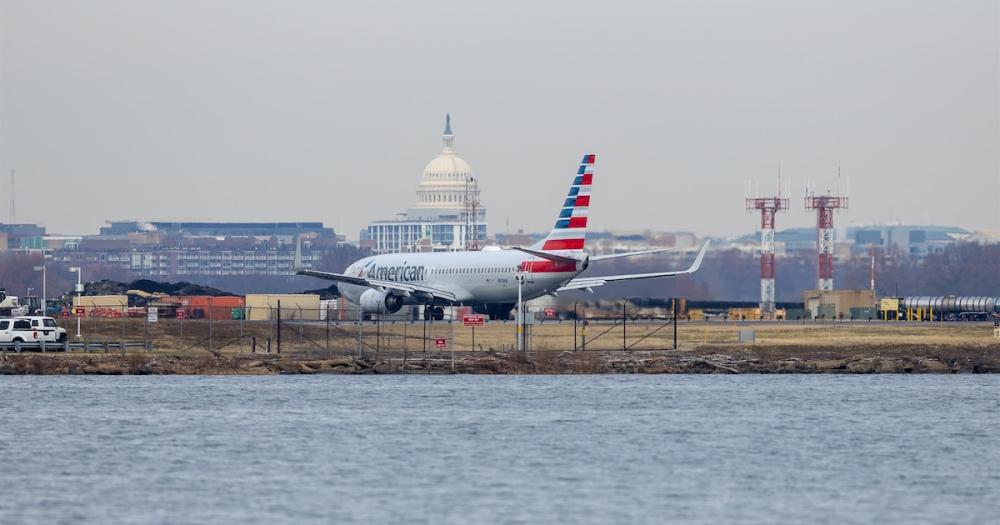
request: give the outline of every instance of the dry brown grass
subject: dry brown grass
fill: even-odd
[[[984,323],[807,323],[765,323],[682,322],[677,326],[680,349],[692,351],[702,348],[739,348],[738,329],[753,329],[757,335],[755,349],[774,348],[848,349],[854,347],[896,347],[953,346],[986,347],[1000,344],[1000,340],[994,338],[992,325]],[[150,325],[139,319],[113,320],[85,319],[83,325],[83,341],[152,340],[155,351],[170,353],[212,353],[229,354],[250,353],[252,337],[256,337],[258,353],[265,351],[267,339],[271,339],[272,351],[277,351],[277,330],[274,322],[183,320],[168,319]],[[423,322],[378,325],[368,322],[360,327],[366,352],[381,351],[434,352],[437,337],[452,341],[456,352],[509,350],[516,344],[514,323],[493,322],[475,330],[475,345],[473,349],[473,330],[458,323],[452,326],[445,322],[428,323],[425,340]],[[357,351],[359,328],[356,324],[290,323],[282,327],[282,352],[323,355],[353,353]],[[673,341],[672,325],[629,322],[624,329],[624,346],[633,351],[671,349]],[[529,339],[533,350],[557,352],[574,349],[573,322],[550,322],[531,326]],[[593,323],[588,326],[577,325],[577,346],[586,335],[588,351],[622,350],[623,346],[623,326],[609,323]],[[75,341],[75,320],[64,323]]]

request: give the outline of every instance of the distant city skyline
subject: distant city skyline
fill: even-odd
[[[774,1],[734,4],[718,2],[533,3],[475,4],[386,2],[375,5],[287,4],[249,0],[199,3],[104,1],[81,3],[2,0],[0,12],[0,221],[8,220],[9,171],[16,168],[18,221],[44,224],[51,233],[94,234],[107,220],[320,221],[353,239],[370,222],[411,206],[423,167],[438,152],[443,114],[451,111],[459,154],[472,165],[490,212],[490,232],[548,230],[580,154],[597,153],[592,229],[690,231],[703,235],[732,235],[754,230],[758,219],[742,210],[745,179],[772,189],[779,168],[792,185],[792,209],[777,216],[778,229],[813,225],[816,217],[802,209],[802,183],[814,179],[820,189],[835,186],[838,164],[852,187],[851,209],[838,217],[837,226],[869,222],[954,225],[970,230],[1000,230],[1000,9],[994,0],[951,3],[893,1],[816,4]]]

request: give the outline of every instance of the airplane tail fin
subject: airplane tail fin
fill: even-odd
[[[583,250],[585,240],[592,181],[596,156],[592,154],[584,155],[568,194],[564,202],[553,229],[545,239],[530,248],[547,251],[568,251],[579,252]]]

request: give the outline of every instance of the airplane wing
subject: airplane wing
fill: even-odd
[[[296,270],[296,275],[304,275],[337,282],[341,282],[383,290],[394,290],[401,295],[424,294],[449,301],[456,301],[455,293],[440,289],[417,284],[370,279],[329,272],[325,272],[301,268]]]
[[[594,277],[574,278],[556,290],[557,292],[562,291],[582,289],[589,291],[594,287],[601,286],[610,282],[665,277],[670,277],[694,273],[699,269],[705,254],[710,243],[706,241],[692,265],[688,269],[679,271],[660,272],[637,274],[630,274]]]
[[[624,253],[620,253],[603,255],[591,256],[590,259],[591,262],[623,257],[627,257],[671,251],[678,251],[674,248],[662,248],[660,249],[655,249]]]

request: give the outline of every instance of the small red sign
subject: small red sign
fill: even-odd
[[[81,307],[77,307],[76,309],[75,307],[75,315],[79,317],[85,316],[86,312],[85,308]]]
[[[436,338],[435,345],[438,348],[445,348],[447,345],[447,340],[444,338]]]
[[[179,319],[184,319],[186,316],[185,310],[181,309],[178,309],[176,313],[176,318]]]
[[[556,316],[556,312],[555,308],[549,307],[545,307],[543,313],[544,311],[544,316],[547,318],[555,318]]]
[[[69,311],[67,310],[63,310],[62,313],[62,318],[66,319],[67,318],[69,317]]]
[[[464,326],[469,327],[481,327],[485,325],[485,316],[480,314],[468,314],[463,316],[463,322]]]

